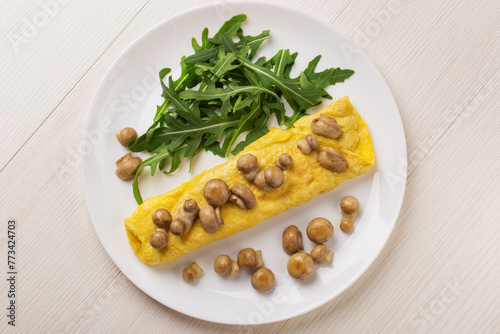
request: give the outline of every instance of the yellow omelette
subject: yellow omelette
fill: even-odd
[[[180,186],[162,195],[150,198],[143,202],[124,223],[130,244],[137,256],[146,263],[153,265],[169,262],[209,243],[249,228],[289,209],[313,199],[319,195],[332,190],[346,180],[359,176],[369,170],[374,164],[375,160],[371,139],[366,123],[351,104],[348,97],[343,97],[319,112],[335,118],[343,133],[335,140],[319,136],[320,150],[330,146],[342,153],[348,162],[348,167],[340,172],[334,172],[320,166],[317,158],[318,152],[313,152],[309,155],[304,155],[297,147],[297,140],[303,138],[308,134],[312,133],[310,124],[319,114],[302,117],[290,129],[271,128],[269,133],[249,145],[240,153],[224,163],[207,170]],[[220,207],[224,223],[216,233],[207,233],[202,229],[199,220],[195,221],[191,230],[184,235],[178,236],[168,233],[168,246],[157,251],[149,243],[149,237],[157,227],[152,220],[153,211],[163,207],[174,215],[187,199],[194,199],[200,207],[207,204],[202,192],[205,185],[210,179],[222,179],[230,187],[236,183],[242,183],[249,187],[257,199],[257,205],[251,210],[243,210],[229,202]],[[239,156],[250,152],[257,157],[261,169],[274,165],[277,158],[284,153],[290,154],[293,160],[292,167],[284,171],[285,180],[280,188],[264,191],[244,179],[235,166]]]

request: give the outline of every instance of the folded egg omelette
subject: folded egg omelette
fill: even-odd
[[[222,164],[209,169],[173,190],[161,195],[146,199],[124,223],[130,244],[137,256],[145,262],[152,265],[161,264],[174,260],[204,245],[249,228],[289,209],[313,199],[319,195],[330,191],[346,180],[356,177],[368,171],[375,164],[374,153],[370,136],[366,123],[351,104],[348,97],[343,97],[319,112],[335,118],[343,133],[335,140],[319,136],[320,150],[330,146],[342,153],[348,162],[348,167],[340,172],[334,172],[321,167],[317,159],[318,151],[305,156],[297,147],[297,140],[303,138],[312,132],[310,124],[320,114],[304,116],[288,129],[271,128],[269,133],[249,145],[240,153]],[[207,204],[202,192],[205,185],[210,179],[223,179],[229,187],[237,183],[242,183],[249,187],[257,199],[257,205],[251,210],[243,210],[229,202],[220,207],[224,223],[216,233],[208,233],[203,230],[199,221],[195,221],[191,230],[182,236],[178,236],[168,233],[168,247],[157,250],[150,246],[149,237],[157,227],[152,220],[152,213],[161,207],[169,210],[173,217],[186,200],[194,199],[200,207]],[[284,153],[290,154],[293,160],[292,167],[284,171],[285,180],[280,188],[264,191],[244,179],[236,167],[237,159],[245,153],[251,153],[257,157],[260,169],[273,165],[278,157]]]

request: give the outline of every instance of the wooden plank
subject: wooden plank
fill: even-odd
[[[0,143],[0,171],[52,112],[60,102],[80,80],[116,37],[127,25],[148,0],[135,1],[131,0],[120,1],[118,7],[116,2],[106,1],[88,1],[82,2],[55,0],[47,1],[20,1],[8,2],[2,6],[0,25],[0,73],[1,80],[0,99],[2,103],[2,121],[0,125],[2,136]]]
[[[323,307],[300,317],[292,319],[283,326],[279,333],[312,332],[355,332],[412,333],[499,332],[500,324],[495,316],[500,305],[500,287],[498,267],[494,267],[500,260],[500,232],[498,208],[500,204],[498,193],[500,157],[497,153],[498,143],[495,139],[500,120],[496,113],[500,105],[500,97],[497,93],[500,86],[500,69],[493,78],[488,82],[420,164],[409,178],[405,202],[397,226],[381,255],[362,278],[338,298]]]

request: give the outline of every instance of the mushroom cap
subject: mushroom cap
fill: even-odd
[[[190,230],[199,213],[199,207],[196,201],[192,199],[187,199],[184,203],[182,207],[177,211],[171,224],[170,225],[170,232],[175,235],[181,235],[185,233]]]
[[[308,155],[312,152],[312,149],[309,144],[305,138],[300,138],[302,139],[297,140],[297,147],[303,154]]]
[[[278,188],[283,184],[284,180],[284,176],[283,171],[279,168],[275,166],[270,166],[264,169],[264,177],[267,184],[269,186],[274,189]]]
[[[136,130],[130,127],[126,127],[116,132],[116,136],[121,145],[126,147],[130,141],[134,140],[137,138],[137,134]]]
[[[230,192],[234,195],[230,197],[230,201],[238,205],[238,203],[234,202],[237,200],[233,197],[235,196],[241,201],[244,206],[243,209],[247,209],[250,210],[254,208],[256,204],[256,199],[254,195],[250,189],[245,185],[240,183],[236,183],[230,188]]]
[[[305,280],[311,277],[315,271],[315,267],[313,258],[308,254],[304,252],[298,252],[292,255],[291,255],[288,261],[287,266],[287,270],[291,277],[301,280]]]
[[[328,261],[332,261],[333,257],[333,252],[326,247],[327,246],[323,244],[319,244],[315,246],[311,250],[310,254],[314,261],[319,263],[323,263]]]
[[[267,191],[271,189],[271,188],[267,183],[265,179],[265,175],[263,170],[260,170],[253,180],[253,183],[262,190],[265,191]]]
[[[230,273],[232,265],[232,261],[230,257],[226,254],[222,254],[217,257],[214,262],[214,270],[217,274],[222,275],[227,275]]]
[[[168,241],[168,237],[167,233],[164,229],[160,228],[157,228],[151,235],[149,239],[149,242],[151,246],[155,249],[161,249],[167,246]]]
[[[319,244],[325,243],[331,239],[334,233],[334,228],[331,222],[324,218],[314,218],[308,225],[306,231],[308,238],[312,241]]]
[[[357,198],[353,196],[346,196],[341,200],[340,205],[341,209],[345,212],[349,214],[353,213],[359,210],[359,202]]]
[[[334,139],[338,138],[341,134],[341,130],[336,121],[333,117],[328,116],[324,114],[320,114],[320,118],[315,118],[311,123],[311,128],[314,133],[321,136]]]
[[[143,161],[140,157],[133,157],[131,153],[127,153],[118,160],[116,162],[117,170],[116,168],[115,174],[122,180],[130,180],[134,178],[135,174]]]
[[[162,208],[155,210],[152,216],[153,223],[156,225],[161,228],[167,229],[169,228],[172,221],[172,217],[169,211],[163,208]]]
[[[245,204],[244,203],[241,198],[240,198],[234,194],[232,194],[229,199],[229,201],[235,204],[241,209],[245,210],[246,208]]]
[[[262,266],[263,265],[261,256],[260,251],[255,251],[254,249],[250,248],[245,248],[241,250],[240,250],[237,256],[237,261],[239,266],[244,269],[255,269]]]
[[[196,271],[193,268],[189,267],[185,267],[182,273],[183,280],[189,283],[192,283],[196,281],[197,277]]]
[[[283,233],[282,238],[282,247],[286,254],[291,255],[303,249],[302,236],[299,230],[296,225],[291,225],[286,228]]]
[[[278,167],[283,170],[285,170],[291,167],[292,163],[292,157],[287,153],[283,153],[285,154],[280,155],[276,161],[275,163],[277,167]]]
[[[173,221],[170,226],[170,232],[175,235],[179,236],[185,233],[186,227],[185,229],[185,225],[182,221],[178,220],[173,220]]]
[[[229,188],[226,183],[222,180],[218,179],[212,179],[205,184],[204,191],[204,196],[207,201],[210,205],[216,206],[220,206],[227,202],[230,196],[230,192]]]
[[[352,221],[342,219],[340,225],[340,229],[345,233],[349,233],[353,231],[353,229],[354,225]]]
[[[310,146],[311,150],[316,151],[319,147],[319,141],[317,137],[313,134],[309,134],[305,136],[305,139],[309,146]]]
[[[186,282],[191,283],[197,280],[197,278],[201,276],[203,272],[202,268],[195,262],[193,262],[187,267],[183,270],[182,274],[183,278]]]
[[[256,157],[252,154],[248,153],[243,155],[238,159],[237,164],[236,166],[238,170],[244,173],[248,172],[255,168],[256,167],[258,162]]]
[[[343,155],[335,149],[328,147],[325,151],[321,151],[318,156],[318,161],[322,167],[337,172],[344,170],[347,166],[347,161]]]
[[[202,207],[199,211],[199,217],[200,223],[202,227],[206,232],[210,233],[214,233],[219,231],[220,227],[223,223],[219,208],[215,209],[212,205],[207,204]]]
[[[261,292],[265,292],[270,290],[274,287],[275,281],[275,276],[273,272],[269,269],[267,268],[261,268],[254,272],[251,277],[251,283],[254,289]]]

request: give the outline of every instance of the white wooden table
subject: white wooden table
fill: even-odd
[[[407,190],[402,211],[393,234],[380,256],[358,282],[334,300],[307,314],[282,322],[259,326],[228,326],[201,321],[180,314],[156,302],[137,288],[118,270],[101,245],[92,227],[82,195],[79,173],[79,146],[84,119],[92,97],[106,70],[122,51],[141,34],[159,22],[179,12],[211,1],[181,0],[170,1],[150,0],[75,1],[59,0],[0,0],[0,134],[0,194],[2,271],[0,289],[0,332],[41,333],[77,332],[92,333],[182,332],[341,333],[500,333],[500,96],[500,5],[497,0],[443,0],[315,1],[283,0],[277,1],[321,18],[353,39],[375,63],[389,84],[400,109],[406,133],[409,153]],[[6,314],[8,285],[6,280],[7,222],[11,217],[17,219],[18,245],[17,317],[15,329],[7,324]]]

